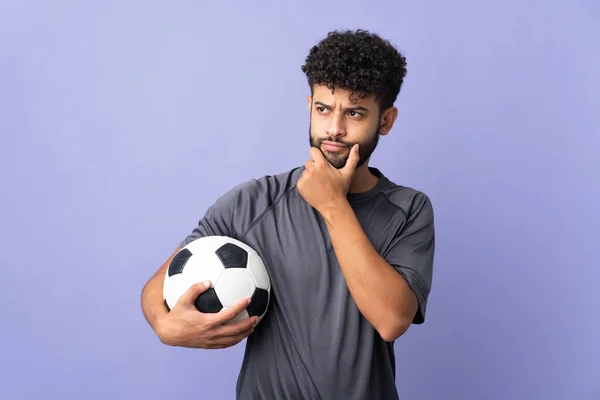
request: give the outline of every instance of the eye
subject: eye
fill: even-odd
[[[354,111],[350,111],[349,114],[353,117],[360,117],[363,115],[360,112],[356,111],[352,110]]]

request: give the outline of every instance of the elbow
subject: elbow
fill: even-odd
[[[413,320],[406,318],[399,318],[394,321],[390,321],[379,329],[378,328],[378,332],[380,336],[384,341],[389,342],[393,342],[399,338],[405,333],[407,332]]]
[[[386,313],[388,317],[383,320],[381,324],[381,329],[377,329],[382,339],[387,342],[392,342],[396,340],[406,333],[412,324],[418,311],[418,303],[417,299],[412,291],[409,291],[410,295],[399,307],[395,307]]]

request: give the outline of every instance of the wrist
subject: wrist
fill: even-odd
[[[336,221],[340,218],[344,218],[344,216],[353,211],[349,203],[345,197],[341,197],[333,200],[319,210],[326,223],[329,225],[334,225]]]

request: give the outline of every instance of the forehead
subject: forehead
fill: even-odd
[[[333,90],[323,85],[315,85],[313,89],[313,102],[321,102],[329,105],[335,107],[362,106],[370,109],[378,106],[373,95],[361,99],[358,95],[352,95],[351,91],[337,88]]]

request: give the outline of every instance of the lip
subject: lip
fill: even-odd
[[[342,144],[332,142],[324,141],[321,145],[324,150],[335,152],[339,152],[347,148],[347,146]]]

